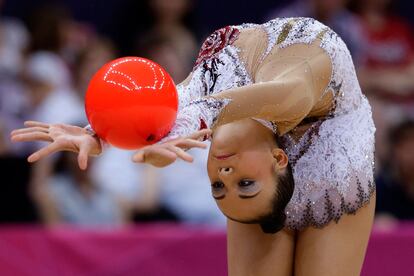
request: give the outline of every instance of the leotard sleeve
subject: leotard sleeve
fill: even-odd
[[[229,100],[212,97],[217,91],[216,81],[219,74],[217,67],[219,67],[221,62],[217,57],[222,53],[225,48],[237,40],[240,32],[236,27],[228,26],[214,32],[206,39],[201,48],[193,70],[187,79],[177,86],[179,102],[179,108],[176,121],[170,133],[159,142],[163,142],[178,137],[184,137],[189,135],[198,130],[212,127],[215,123],[218,116],[224,107],[228,104]]]

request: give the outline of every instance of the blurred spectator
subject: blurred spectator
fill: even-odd
[[[133,213],[134,221],[140,222],[157,221],[179,221],[192,224],[206,224],[220,226],[225,226],[225,219],[219,211],[214,201],[210,195],[210,183],[205,171],[208,151],[194,150],[190,153],[194,156],[194,162],[190,164],[179,161],[163,169],[156,169],[149,166],[135,164],[130,161],[132,152],[124,151],[111,147],[105,150],[103,155],[96,159],[92,168],[93,178],[101,185],[116,195],[129,205]]]
[[[358,73],[361,85],[364,92],[368,97],[372,106],[374,121],[377,127],[376,144],[376,154],[379,162],[386,160],[386,154],[389,150],[386,135],[391,127],[399,122],[405,117],[409,117],[414,118],[414,40],[413,29],[400,17],[393,13],[392,4],[396,3],[389,0],[368,0],[366,1],[354,1],[353,8],[361,17],[366,35],[368,49],[364,61],[358,69]]]
[[[176,220],[176,217],[162,206],[159,199],[160,193],[157,177],[154,169],[146,166],[138,166],[131,161],[131,152],[111,147],[104,150],[104,154],[99,157],[91,167],[92,178],[101,189],[108,191],[119,199],[130,211],[133,218],[137,221],[170,220]],[[96,37],[81,53],[78,60],[75,72],[76,87],[80,97],[83,98],[90,80],[97,70],[106,63],[115,58],[116,53],[114,47],[111,42],[103,38]]]
[[[1,16],[0,19],[0,164],[2,179],[2,191],[0,195],[0,222],[4,223],[27,222],[37,221],[37,217],[33,203],[28,192],[28,185],[30,173],[30,168],[24,156],[29,149],[27,144],[14,144],[10,142],[9,135],[10,131],[16,128],[21,127],[26,117],[29,104],[25,89],[21,82],[20,75],[23,68],[24,55],[29,43],[29,37],[28,32],[23,24],[15,18]],[[0,9],[4,2],[0,0]]]
[[[22,67],[23,55],[24,52],[28,46],[29,42],[29,37],[28,32],[25,26],[18,19],[7,17],[2,17],[0,20],[0,73],[2,76],[7,75],[15,75],[19,73]],[[4,2],[0,0],[0,8],[3,3]]]
[[[139,46],[141,55],[160,64],[171,76],[176,83],[178,83],[186,78],[190,71],[189,66],[184,66],[183,61],[180,57],[178,52],[174,46],[174,43],[170,36],[163,35],[158,33],[152,33],[142,39]]]
[[[0,123],[2,131],[0,131],[0,140],[3,140],[4,150],[0,155],[4,155],[6,154],[18,156],[24,155],[28,152],[30,147],[26,144],[22,143],[18,144],[12,143],[9,138],[9,134],[12,130],[23,126],[23,122],[27,119],[30,108],[30,101],[26,90],[19,75],[5,75],[0,72]]]
[[[166,206],[174,212],[184,223],[213,225],[221,227],[225,226],[226,220],[217,207],[211,195],[211,184],[206,172],[206,167],[208,154],[208,150],[201,150],[191,150],[190,154],[194,157],[194,161],[190,164],[180,160],[178,160],[173,164],[160,170],[162,196],[162,200]]]
[[[50,5],[40,7],[33,12],[29,20],[30,32],[32,36],[30,51],[28,55],[24,70],[24,82],[27,88],[30,101],[30,113],[29,117],[33,120],[52,123],[58,122],[63,123],[81,122],[82,125],[86,124],[83,105],[82,101],[74,91],[73,79],[69,67],[62,57],[62,49],[64,49],[64,28],[69,16],[65,8],[59,6]],[[56,159],[55,155],[53,158],[47,158],[39,161],[31,166],[32,168],[29,187],[31,196],[37,204],[37,208],[44,220],[49,222],[49,213],[53,212],[54,208],[45,208],[48,197],[47,189],[50,179],[53,179],[53,169]],[[75,193],[71,193],[72,200],[76,200]],[[74,174],[71,179],[76,179]]]
[[[44,222],[49,225],[54,224],[70,224],[93,227],[100,226],[115,226],[123,224],[127,219],[127,213],[122,204],[110,191],[104,189],[96,184],[90,177],[88,171],[83,171],[78,168],[77,159],[76,155],[69,153],[64,153],[57,164],[60,165],[60,170],[48,179],[47,183],[39,183],[35,186],[42,187],[38,189],[36,199]]]
[[[132,205],[136,202],[141,187],[145,178],[143,177],[144,171],[144,167],[138,166],[131,161],[132,152],[120,150],[113,147],[107,147],[103,154],[94,160],[94,164],[91,168],[91,175],[95,182],[96,182],[105,189],[109,190],[116,196],[121,198]]]
[[[78,122],[85,121],[82,102],[77,96],[74,91],[73,79],[68,64],[62,57],[63,48],[66,46],[65,33],[68,23],[71,19],[69,12],[64,6],[53,4],[40,6],[32,12],[29,21],[29,29],[32,36],[30,51],[26,64],[25,71],[25,79],[28,87],[32,105],[33,107],[32,118],[36,120],[47,122],[58,122],[65,123],[77,121]]]
[[[191,150],[194,160],[192,164],[179,161],[163,169],[158,169],[148,166],[135,164],[130,161],[132,152],[124,151],[114,148],[108,148],[102,156],[95,160],[92,171],[94,179],[128,204],[133,211],[134,220],[138,222],[159,221],[179,221],[192,224],[206,224],[220,226],[225,226],[225,218],[219,211],[213,199],[210,195],[210,183],[205,170],[208,152],[207,150]]]
[[[69,19],[62,23],[61,33],[62,37],[62,46],[60,52],[60,54],[64,60],[68,63],[72,70],[80,55],[84,52],[86,48],[90,49],[92,44],[96,43],[96,40],[99,40],[98,36],[95,32],[93,27],[86,23],[77,21],[72,18],[67,18]]]
[[[53,52],[60,56],[69,66],[71,68],[82,50],[89,45],[90,41],[95,37],[95,34],[92,27],[85,23],[74,20],[66,6],[55,3],[48,3],[33,10],[28,20],[28,24],[32,37],[32,41],[30,49],[31,52],[42,51],[48,51]]]
[[[77,63],[80,58],[79,56],[88,49],[91,49],[96,42],[99,39],[93,27],[87,23],[78,21],[73,18],[70,11],[65,5],[57,3],[50,3],[39,6],[33,10],[28,20],[29,29],[32,36],[32,42],[30,48],[31,53],[41,51],[51,52],[59,56],[71,72],[77,74],[76,69]]]
[[[358,64],[365,51],[364,39],[361,24],[358,18],[346,8],[346,6],[349,0],[297,0],[281,10],[277,10],[270,13],[268,20],[278,17],[312,17],[332,28],[344,40],[352,55],[354,62]]]
[[[377,178],[377,219],[381,220],[385,218],[391,218],[405,220],[410,219],[414,219],[414,121],[407,121],[393,128],[390,137],[390,153],[387,158],[388,166],[381,170]]]
[[[137,43],[138,47],[137,52],[142,54],[143,56],[147,56],[166,68],[166,69],[173,77],[176,83],[182,82],[191,70],[197,53],[197,46],[195,37],[186,27],[183,21],[185,16],[192,9],[192,4],[190,0],[150,0],[149,2],[155,22],[146,34],[140,36]]]
[[[92,170],[93,178],[106,189],[110,190],[112,194],[116,195],[129,205],[134,215],[134,220],[138,222],[159,221],[179,221],[192,224],[206,224],[220,226],[225,226],[225,219],[219,211],[214,201],[210,195],[210,183],[205,171],[208,150],[195,150],[191,151],[195,161],[191,164],[179,161],[163,169],[158,169],[148,166],[135,164],[130,161],[132,152],[124,151],[111,147],[105,150],[104,154],[95,160]]]
[[[177,216],[167,208],[161,199],[161,194],[163,183],[160,182],[158,170],[149,166],[136,164],[131,161],[132,152],[111,147],[106,149],[103,155],[96,159],[92,168],[92,176],[99,185],[108,190],[119,198],[128,206],[131,211],[131,215],[134,221],[138,222],[161,221],[177,221]]]
[[[144,166],[143,171],[141,178],[142,180],[138,196],[134,205],[134,221],[139,222],[169,221],[173,221],[177,222],[181,220],[178,214],[174,213],[174,210],[167,204],[162,200],[162,192],[164,188],[165,183],[160,180],[160,171],[156,168],[149,166]]]
[[[59,53],[62,49],[64,40],[63,33],[64,25],[69,19],[69,11],[63,6],[50,3],[38,6],[33,10],[31,12],[28,18],[28,25],[31,36],[30,52],[43,51],[49,51]]]
[[[103,65],[116,58],[117,52],[114,46],[111,41],[103,37],[97,36],[90,40],[87,46],[86,46],[78,53],[74,68],[74,74],[75,89],[77,92],[79,97],[83,100],[88,87],[89,83],[93,76]]]
[[[28,103],[24,89],[21,84],[20,76],[23,66],[24,54],[29,44],[29,35],[25,26],[18,19],[9,17],[1,17],[0,20],[0,118],[2,129],[0,140],[3,140],[3,149],[2,154],[23,154],[25,145],[15,145],[11,144],[8,138],[11,130],[22,125],[22,122],[25,118],[25,111],[28,107]],[[4,2],[0,0],[0,9]]]
[[[67,123],[75,121],[85,122],[84,108],[82,103],[73,90],[72,86],[70,73],[66,65],[60,57],[53,52],[39,51],[30,55],[27,62],[25,70],[25,80],[28,87],[31,101],[33,107],[31,117],[34,120],[51,123],[54,122]]]

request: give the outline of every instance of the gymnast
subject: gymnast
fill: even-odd
[[[369,103],[361,91],[349,51],[340,37],[326,26],[311,18],[278,18],[263,24],[247,24],[226,27],[212,33],[203,44],[192,72],[177,88],[179,95],[179,108],[176,122],[170,133],[158,143],[138,150],[133,156],[133,162],[150,164],[157,167],[165,167],[179,158],[191,163],[193,157],[186,151],[191,148],[207,148],[202,140],[211,139],[207,168],[213,196],[223,214],[228,218],[227,231],[228,272],[230,276],[256,275],[352,276],[360,274],[373,221],[375,202],[375,186],[373,179],[374,126]],[[101,154],[103,143],[90,127],[83,128],[74,126],[27,121],[24,128],[11,132],[12,141],[49,141],[48,145],[27,157],[30,163],[58,151],[72,151],[78,153],[78,162],[81,169],[86,169],[88,157]]]

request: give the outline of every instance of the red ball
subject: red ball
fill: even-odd
[[[136,149],[156,142],[168,134],[175,122],[178,104],[177,92],[173,81],[169,74],[159,65],[147,59],[138,57],[124,57],[112,61],[105,65],[94,75],[89,84],[85,99],[86,114],[92,127],[99,137],[115,147],[126,149]]]

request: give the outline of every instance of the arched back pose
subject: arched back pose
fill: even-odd
[[[159,143],[142,149],[134,155],[133,160],[163,167],[180,158],[190,162],[193,158],[184,149],[204,146],[199,140],[209,134],[212,142],[207,166],[212,185],[212,194],[221,210],[228,218],[228,253],[229,275],[359,275],[363,261],[373,219],[375,188],[373,181],[374,126],[372,122],[370,106],[361,92],[350,54],[342,40],[328,27],[310,18],[279,18],[261,25],[251,24],[226,27],[215,32],[204,42],[193,71],[185,81],[178,85],[179,97],[179,111],[176,123],[170,134]],[[43,140],[53,142],[28,158],[32,162],[53,152],[64,150],[79,152],[79,167],[85,168],[88,155],[99,154],[101,150],[99,139],[88,130],[71,126],[28,122],[26,128],[12,132],[13,141]]]

